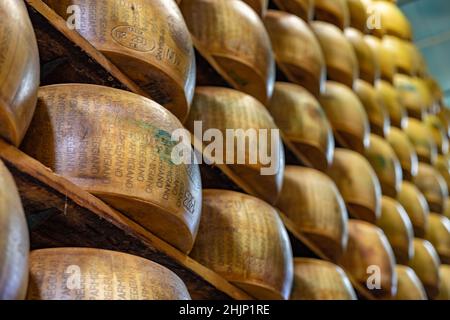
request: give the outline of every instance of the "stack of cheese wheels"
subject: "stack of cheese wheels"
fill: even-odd
[[[325,59],[327,70],[327,78],[344,84],[353,89],[354,82],[359,76],[359,69],[357,57],[351,44],[340,29],[333,25],[322,21],[315,21],[311,23],[312,29],[316,36],[321,46]]]
[[[249,94],[266,104],[272,94],[275,77],[275,64],[270,39],[260,18],[250,7],[240,0],[183,0],[180,5],[182,12],[192,36],[195,47],[201,55],[214,69],[224,79],[234,88]],[[199,76],[199,85],[211,84],[209,79],[204,79],[200,77],[209,77],[206,75]]]
[[[285,171],[282,191],[276,205],[286,217],[297,233],[302,234],[317,247],[328,257],[335,261],[342,253],[346,247],[348,235],[347,226],[348,220],[348,216],[344,201],[342,198],[336,185],[328,176],[321,172],[313,169],[296,166],[287,166]]]
[[[371,134],[370,139],[370,145],[365,154],[368,160],[376,173],[380,183],[383,194],[395,198],[401,186],[402,178],[402,171],[400,163],[394,151],[388,142],[377,135]]]
[[[345,2],[348,0],[314,0],[314,20],[324,21],[333,24],[343,30],[350,25],[350,15],[347,3]]]
[[[289,80],[306,88],[317,97],[319,97],[325,82],[326,76],[325,62],[320,44],[306,22],[294,15],[280,11],[270,10],[264,19],[264,23],[271,40],[274,53],[277,64],[280,69]]]
[[[376,90],[387,111],[389,115],[391,127],[392,126],[400,128],[404,128],[407,124],[408,119],[406,110],[400,102],[398,94],[394,87],[386,81],[382,80],[376,84]]]
[[[288,235],[276,209],[259,199],[248,195],[231,191],[210,189],[203,191],[203,212],[198,237],[191,255],[195,259],[219,274],[254,297],[260,299],[288,299],[291,291],[293,280],[293,258]]]
[[[296,15],[306,21],[310,21],[313,17],[314,9],[314,0],[273,0],[273,1],[279,9]]]
[[[53,248],[32,251],[30,255],[30,282],[27,295],[28,300],[190,300],[190,295],[184,283],[175,273],[160,265],[140,257],[113,251],[89,248]]]
[[[353,47],[354,51],[356,55],[359,67],[359,78],[368,82],[373,85],[376,81],[379,75],[378,65],[376,63],[374,54],[370,46],[365,42],[363,33],[355,28],[346,28],[344,32],[346,37]]]
[[[446,154],[445,156],[443,155],[438,155],[438,156],[436,160],[435,167],[444,179],[446,182],[447,187],[450,191],[450,154]]]
[[[358,79],[355,83],[354,90],[363,105],[369,119],[370,127],[371,132],[380,136],[385,137],[388,135],[390,128],[390,122],[389,115],[380,96],[376,92],[373,86],[364,80]]]
[[[419,189],[424,195],[428,203],[429,207],[432,212],[438,213],[442,213],[445,211],[446,199],[448,196],[448,189],[445,181],[439,173],[435,168],[427,164],[423,163],[419,163],[418,172],[417,176],[414,178],[414,182]]]
[[[446,264],[450,264],[450,220],[446,217],[440,214],[431,213],[429,217],[429,221],[424,238],[429,241],[435,248],[439,256],[442,263]]]
[[[55,172],[97,196],[121,211],[163,239],[184,252],[189,252],[193,245],[199,224],[201,211],[201,187],[200,172],[197,164],[182,163],[178,165],[171,152],[178,143],[171,140],[172,132],[183,128],[178,119],[164,108],[151,100],[126,91],[93,85],[81,84],[43,86],[39,91],[39,100],[35,116],[22,146],[24,151],[50,168]],[[186,143],[182,147],[193,156],[192,147]]]
[[[413,78],[406,75],[400,74],[396,74],[394,77],[394,84],[399,95],[400,101],[401,103],[406,109],[409,117],[415,118],[421,120],[424,118],[426,111],[425,102],[423,98],[419,88]]]
[[[381,213],[381,188],[378,180],[369,162],[362,156],[356,152],[344,149],[336,149],[335,152],[333,163],[328,172],[329,175],[336,184],[345,202],[350,215],[353,217],[374,223],[379,217]]]
[[[414,147],[419,160],[426,163],[433,164],[435,163],[437,155],[437,147],[430,130],[424,123],[416,119],[409,118],[406,126],[404,130]]]
[[[440,262],[439,257],[432,244],[426,240],[416,238],[413,240],[414,246],[414,253],[413,257],[410,261],[409,265],[415,272],[422,283],[429,299],[433,299],[439,292],[440,273],[439,275]]]
[[[417,175],[418,165],[418,158],[416,153],[414,147],[409,140],[408,136],[401,130],[395,127],[391,127],[387,136],[387,140],[391,146],[397,157],[399,161],[402,168],[403,176],[403,180],[412,181],[413,177]]]
[[[427,300],[427,296],[423,285],[420,280],[417,276],[413,269],[407,266],[403,265],[397,265],[396,268],[398,280],[397,292],[395,296],[395,300]]]
[[[342,268],[332,263],[321,260],[309,258],[294,258],[294,282],[290,300],[356,300],[356,295],[348,277]]]
[[[410,219],[414,230],[414,235],[417,237],[423,237],[428,224],[428,220],[430,212],[429,207],[427,201],[425,197],[417,187],[411,182],[403,181],[397,199],[404,208]]]
[[[383,46],[381,40],[375,36],[369,35],[365,35],[364,39],[369,46],[372,50],[375,60],[379,68],[379,75],[380,79],[384,80],[392,84],[394,75],[396,72],[396,67],[394,59],[395,59],[391,52]]]
[[[379,28],[372,28],[371,33],[379,37],[383,37],[385,35],[391,35],[407,40],[411,40],[412,34],[411,26],[407,18],[397,6],[396,4],[388,1],[368,1],[368,10],[375,16],[379,17],[380,21]]]
[[[77,31],[91,43],[148,93],[150,97],[168,109],[182,121],[186,116],[193,96],[195,84],[195,57],[192,43],[188,30],[178,7],[173,0],[136,0],[132,2],[116,0],[107,1],[103,0],[45,0],[45,2],[64,18],[68,18],[70,14],[67,8],[73,4],[80,8],[80,19],[84,22]]]
[[[331,163],[333,157],[335,144],[332,130],[325,113],[316,98],[303,87],[290,83],[276,82],[273,95],[267,108],[274,119],[276,124],[283,132],[286,137],[300,153],[303,162],[309,166],[325,171]]]
[[[411,76],[414,74],[414,63],[413,59],[410,54],[411,50],[410,43],[393,36],[385,36],[382,40],[382,45],[387,51],[391,52],[391,55],[394,59],[394,63],[396,68],[397,74],[403,74]],[[395,75],[394,78],[395,81]]]
[[[204,150],[215,163],[221,161],[232,162],[228,166],[240,181],[244,183],[262,198],[272,204],[276,201],[281,190],[284,168],[284,151],[282,142],[278,134],[278,130],[271,116],[265,107],[257,100],[249,95],[232,89],[216,87],[197,87],[196,92],[188,119],[185,124],[188,129],[195,134],[202,134],[210,129],[219,130],[227,140],[220,144],[216,141],[217,146],[214,150],[210,148]],[[255,141],[247,143],[245,139],[247,132],[250,138],[253,131],[254,137],[258,137],[258,130],[266,130],[269,136],[267,145]],[[261,154],[271,155],[270,163],[262,163]],[[195,124],[198,120],[202,122],[202,128],[195,130]],[[233,137],[227,136],[226,130],[235,129]],[[201,137],[195,137],[201,141]]]
[[[390,298],[394,296],[397,289],[397,276],[395,266],[395,257],[388,241],[382,230],[375,226],[364,221],[356,220],[350,220],[348,225],[349,229],[349,236],[348,245],[344,255],[341,256],[340,263],[350,276],[361,289],[369,291],[373,295],[379,298]],[[377,281],[370,282],[368,278],[368,272],[377,272],[382,275]]]
[[[28,279],[28,259],[30,243],[28,230],[24,212],[18,191],[12,176],[0,159],[0,225],[1,229],[0,236],[0,300],[9,300],[24,299],[26,294]]]
[[[262,17],[266,14],[269,3],[269,0],[242,0],[246,3],[257,13]]]
[[[439,294],[434,298],[437,300],[450,300],[450,265],[441,265],[440,270],[440,275]]]
[[[430,115],[425,116],[424,121],[426,125],[430,130],[436,145],[438,149],[438,153],[442,155],[446,155],[449,151],[449,142],[447,132],[444,123],[440,120],[438,116],[429,114]]]
[[[361,153],[368,147],[369,143],[370,126],[366,112],[361,102],[353,91],[346,86],[340,83],[332,81],[327,81],[325,89],[319,100],[332,126],[336,140],[341,146],[354,150]]]
[[[412,257],[413,253],[413,238],[414,236],[412,223],[404,208],[395,200],[389,197],[383,196],[382,201],[382,206],[381,215],[377,222],[377,224],[384,232],[390,243],[395,255],[397,263],[407,264]]]
[[[0,26],[0,50],[1,54],[0,59],[0,137],[5,139],[15,145],[19,145],[22,140],[32,118],[35,109],[40,72],[38,47],[33,29],[25,6],[23,1],[9,0],[2,0],[0,4],[1,19]]]
[[[366,7],[363,3],[362,0],[346,0],[347,2],[349,12],[350,16],[350,26],[364,33],[368,32],[367,31],[367,27],[368,13],[366,9]]]

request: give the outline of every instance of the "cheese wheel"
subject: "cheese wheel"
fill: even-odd
[[[371,134],[370,137],[370,147],[366,150],[365,155],[377,175],[383,194],[392,197],[396,197],[401,185],[403,179],[401,165],[393,149],[387,141],[377,135]]]
[[[370,35],[365,35],[364,39],[369,46],[372,50],[376,63],[379,69],[379,76],[381,79],[391,83],[393,82],[393,77],[397,70],[396,69],[395,59],[393,53],[389,50],[384,47],[380,39],[374,36]]]
[[[333,24],[343,30],[350,25],[350,13],[346,1],[348,0],[314,0],[314,19],[317,20],[322,21]]]
[[[432,212],[441,213],[445,211],[445,207],[446,203],[445,201],[448,196],[448,189],[445,181],[439,173],[435,168],[427,164],[420,162],[419,164],[417,176],[414,178],[414,182],[419,189],[424,195],[428,203],[429,207]]]
[[[40,73],[39,56],[37,44],[33,28],[23,1],[9,0],[2,0],[0,4],[0,117],[0,137],[17,146],[20,144],[32,118],[35,108],[39,83]]]
[[[446,154],[445,156],[441,155],[438,155],[435,165],[435,167],[445,180],[447,187],[450,191],[450,155]]]
[[[429,299],[432,299],[438,295],[439,291],[439,287],[440,277],[439,273],[440,263],[439,257],[434,247],[429,241],[417,238],[415,238],[413,242],[414,244],[414,253],[413,257],[410,262],[409,265],[415,272],[422,283]]]
[[[29,234],[24,212],[18,191],[12,176],[0,159],[0,225],[1,229],[0,236],[0,300],[16,300],[25,298],[28,280],[29,249],[30,245]]]
[[[274,2],[279,9],[294,14],[306,21],[310,21],[313,17],[314,9],[314,0],[274,0]]]
[[[384,36],[382,40],[382,46],[388,51],[389,51],[394,59],[395,64],[397,73],[404,74],[411,76],[415,75],[415,67],[413,57],[411,54],[412,50],[411,47],[412,45],[408,42],[398,38],[394,36]]]
[[[332,130],[329,122],[321,106],[314,96],[308,92],[305,88],[294,84],[288,83],[277,82],[270,102],[267,108],[274,119],[276,124],[284,134],[304,158],[304,162],[315,168],[323,171],[331,164],[334,152],[334,146],[335,144]]]
[[[190,296],[184,283],[177,275],[168,269],[158,264],[140,257],[113,251],[88,248],[53,248],[32,251],[30,257],[30,283],[27,296],[28,300],[190,300]]]
[[[243,0],[246,4],[250,6],[259,16],[264,17],[265,13],[266,14],[269,3],[269,0]]]
[[[259,101],[244,93],[231,89],[216,87],[197,87],[194,99],[188,119],[185,124],[188,129],[195,134],[195,121],[202,121],[202,130],[198,134],[205,134],[208,129],[218,130],[223,136],[223,150],[220,145],[211,157],[226,162],[233,173],[248,185],[263,199],[272,204],[276,201],[281,190],[284,168],[284,151],[281,139],[277,137],[278,129],[268,111]],[[264,129],[267,134],[267,145],[260,138],[258,143],[245,143],[246,136],[251,137],[253,132],[255,138],[264,133]],[[261,153],[272,156],[268,164],[262,162]],[[228,139],[226,131],[231,129],[237,143],[233,143],[234,139]],[[211,148],[207,151],[212,153]],[[245,145],[249,145],[248,149]]]
[[[412,80],[419,93],[419,95],[423,103],[425,111],[425,115],[428,114],[436,114],[438,109],[440,108],[439,104],[435,105],[435,102],[432,91],[430,89],[427,83],[423,78],[417,76],[412,78]]]
[[[349,41],[353,47],[354,51],[356,55],[359,67],[359,78],[368,82],[373,85],[374,85],[379,76],[379,72],[373,52],[370,46],[364,40],[364,36],[362,32],[356,29],[352,28],[346,28],[344,33],[346,37]]]
[[[290,300],[357,300],[356,294],[344,270],[335,264],[321,260],[309,258],[294,258],[294,283]]]
[[[377,222],[377,226],[383,230],[393,250],[397,263],[403,264],[407,264],[412,257],[413,253],[413,240],[414,236],[412,223],[404,208],[395,199],[383,195],[381,215]]]
[[[380,96],[376,92],[375,88],[370,84],[364,80],[358,79],[355,83],[354,91],[357,95],[363,105],[368,117],[370,125],[371,132],[378,135],[382,137],[386,137],[389,133],[390,127],[390,122],[389,115]]]
[[[248,5],[239,0],[182,0],[180,7],[193,39],[194,45],[204,59],[234,88],[253,96],[265,105],[271,97],[275,80],[275,64],[270,39],[260,18]],[[206,79],[204,84],[200,81],[200,85],[210,84]]]
[[[417,276],[413,269],[407,266],[403,265],[397,265],[396,268],[398,279],[398,286],[397,293],[395,296],[395,300],[427,300],[427,296],[424,287],[420,280]]]
[[[415,237],[423,237],[428,224],[429,211],[429,207],[427,201],[425,197],[422,193],[414,184],[410,182],[404,181],[398,194],[397,199],[404,208],[410,219],[413,226],[414,232]]]
[[[439,294],[434,298],[437,300],[450,300],[450,265],[441,265],[440,268],[440,277],[439,290]]]
[[[381,229],[367,222],[358,220],[350,220],[348,225],[349,231],[349,239],[347,248],[343,256],[341,256],[340,263],[350,276],[362,287],[370,291],[371,294],[379,298],[390,298],[395,295],[397,288],[397,276],[395,266],[395,258],[391,247],[386,237]],[[377,266],[372,272],[379,272],[379,282],[380,286],[372,288],[368,286],[374,284],[369,281],[370,274],[369,271],[373,266]]]
[[[367,114],[362,104],[357,95],[346,86],[337,82],[327,81],[325,89],[319,100],[333,129],[336,140],[343,146],[361,153],[369,146],[369,142],[370,126]]]
[[[368,32],[367,31],[367,18],[368,20],[367,10],[365,4],[360,0],[346,0],[347,2],[348,7],[350,16],[350,26],[364,33]]]
[[[357,57],[351,44],[340,29],[335,26],[325,22],[315,21],[311,23],[312,29],[316,36],[321,46],[325,59],[327,70],[327,78],[344,84],[351,88],[353,88],[354,81],[359,77],[359,69]]]
[[[439,83],[433,78],[429,76],[427,76],[423,79],[429,90],[433,101],[433,105],[431,110],[429,111],[433,113],[439,114],[440,111],[445,110],[449,111],[448,110],[447,108],[443,107],[443,103],[444,95],[441,87]],[[447,124],[449,123],[448,119],[444,122]]]
[[[382,37],[386,35],[391,35],[407,40],[412,40],[412,33],[411,26],[408,20],[399,7],[394,3],[387,1],[373,1],[368,5],[369,15],[376,17],[380,20],[379,26],[375,28],[371,28],[371,33],[379,37]]]
[[[387,140],[390,145],[395,153],[401,165],[403,174],[402,175],[404,180],[411,181],[413,177],[417,175],[418,165],[418,158],[414,147],[409,140],[408,136],[401,130],[395,127],[391,127],[387,136]]]
[[[109,0],[44,0],[48,5],[67,20],[71,16],[67,8],[72,5],[80,6],[80,27],[77,31],[149,94],[151,98],[168,109],[182,121],[186,116],[193,96],[196,78],[195,73],[195,56],[191,39],[188,30],[178,7],[173,0],[137,0],[131,1]]]
[[[82,84],[66,84],[42,87],[39,92],[39,100],[35,116],[22,146],[23,151],[41,162],[55,172],[95,195],[122,212],[161,238],[184,252],[189,252],[192,247],[198,227],[201,211],[201,187],[200,172],[197,164],[176,164],[177,159],[172,157],[172,151],[179,143],[171,140],[173,131],[182,129],[182,125],[175,116],[153,101],[135,94],[120,90],[101,86]],[[184,149],[193,154],[191,146],[186,144]]]
[[[419,161],[431,164],[435,164],[438,153],[437,146],[433,138],[432,133],[428,127],[422,122],[416,119],[409,118],[406,126],[404,130],[414,147],[416,151]]]
[[[399,98],[398,93],[392,85],[386,81],[382,80],[377,83],[375,88],[389,115],[390,119],[391,126],[400,128],[404,128],[407,124],[407,113],[405,108],[401,103]]]
[[[425,117],[426,111],[427,111],[426,102],[417,84],[413,79],[413,78],[406,75],[400,74],[396,74],[394,77],[394,85],[398,93],[399,98],[401,103],[406,109],[409,117],[421,120]]]
[[[427,240],[433,245],[437,252],[439,256],[442,263],[446,264],[450,264],[450,219],[440,214],[431,213],[429,217],[429,221],[427,229],[426,228],[425,239]]]
[[[442,155],[446,155],[449,151],[449,142],[446,130],[446,127],[437,115],[425,115],[424,122],[427,127],[428,127],[431,132],[434,141],[438,149],[438,153]]]
[[[287,232],[275,208],[257,198],[237,192],[222,190],[203,190],[203,212],[198,237],[191,255],[195,259],[224,277],[226,279],[256,298],[261,299],[288,299],[292,287],[293,277],[293,261],[291,248]]]
[[[326,77],[326,71],[325,62],[320,44],[306,22],[294,15],[279,11],[269,10],[264,20],[264,23],[271,40],[274,53],[277,64],[280,69],[289,80],[306,88],[318,98],[323,88]]]
[[[346,204],[350,215],[355,218],[365,220],[371,222],[375,222],[381,214],[381,188],[375,173],[370,164],[365,158],[356,152],[344,149],[336,149],[332,166],[327,172],[336,184]]]
[[[348,214],[343,200],[336,185],[328,176],[321,172],[313,169],[296,166],[287,166],[285,170],[283,186],[282,191],[276,205],[287,217],[292,223],[298,233],[302,233],[316,245],[328,257],[335,261],[342,253],[346,246],[348,237],[347,230]]]

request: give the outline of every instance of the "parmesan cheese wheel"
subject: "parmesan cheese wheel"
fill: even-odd
[[[438,149],[438,152],[442,155],[446,155],[449,151],[449,142],[446,130],[446,126],[444,124],[439,118],[438,116],[434,115],[426,115],[424,121],[425,125],[428,127],[431,132],[434,141]]]
[[[370,146],[366,151],[365,155],[377,175],[383,194],[392,197],[396,197],[401,185],[402,179],[402,171],[400,163],[394,151],[388,142],[381,137],[371,134],[370,137]]]
[[[204,190],[203,197],[202,219],[197,240],[191,255],[195,259],[224,277],[226,279],[256,298],[261,299],[288,299],[293,284],[293,261],[291,248],[287,232],[275,208],[257,198],[240,193],[223,190]]]
[[[385,35],[391,35],[407,40],[412,40],[412,33],[411,26],[408,20],[401,10],[396,4],[389,1],[373,1],[368,5],[369,15],[373,15],[379,17],[380,21],[379,28],[375,28],[371,29],[371,33],[379,37],[383,37]]]
[[[184,283],[177,275],[165,267],[143,258],[123,253],[106,250],[87,248],[51,248],[32,251],[30,257],[30,282],[27,298],[31,300],[190,300],[190,296]]]
[[[420,280],[417,276],[413,269],[407,266],[403,265],[397,265],[396,268],[398,279],[398,286],[397,293],[395,296],[395,300],[427,300],[427,296],[424,287]]]
[[[389,114],[391,126],[394,126],[400,128],[404,128],[407,124],[407,113],[405,108],[401,103],[399,98],[398,93],[392,85],[386,81],[382,80],[376,83],[376,91],[380,98],[383,102],[388,113]]]
[[[271,97],[275,80],[275,64],[270,39],[260,18],[248,5],[239,0],[183,0],[180,5],[181,10],[191,33],[195,47],[204,59],[234,88],[253,96],[265,105]]]
[[[344,33],[346,37],[349,41],[353,47],[354,51],[356,55],[359,67],[359,78],[366,81],[371,84],[374,85],[379,75],[378,65],[376,63],[375,57],[371,48],[364,40],[364,36],[362,32],[356,29],[352,28],[346,28]]]
[[[350,15],[346,0],[314,0],[314,15],[315,20],[324,21],[333,24],[343,30],[350,25]]]
[[[276,201],[281,190],[284,168],[284,151],[281,139],[275,135],[279,132],[270,114],[264,106],[250,95],[231,89],[216,87],[197,87],[194,99],[188,119],[185,124],[188,129],[195,134],[195,121],[202,121],[202,131],[198,134],[205,134],[208,129],[216,130],[223,135],[223,150],[220,145],[211,157],[218,163],[223,159],[234,174],[253,189],[261,198],[272,204]],[[266,144],[262,139],[258,139],[258,143],[245,143],[246,137],[263,135],[265,130],[268,136]],[[262,162],[261,153],[272,156],[268,164]],[[227,130],[233,130],[234,139],[228,139]],[[213,144],[206,151],[212,152]],[[269,170],[266,175],[265,170]]]
[[[67,20],[70,15],[69,5],[77,5],[80,9],[80,27],[77,31],[116,65],[149,94],[151,98],[168,109],[182,121],[186,116],[193,96],[196,78],[195,71],[195,57],[192,43],[188,30],[178,7],[173,0],[136,0],[132,1],[110,0],[44,0],[48,5]]]
[[[450,264],[450,219],[442,215],[434,213],[431,213],[429,217],[429,221],[427,229],[426,228],[425,239],[427,240],[433,245],[437,252],[439,256],[442,263],[446,264]]]
[[[340,29],[335,26],[326,22],[314,21],[311,26],[321,46],[325,59],[327,70],[327,78],[344,84],[351,88],[353,88],[354,81],[359,77],[359,69],[357,57],[351,44]]]
[[[23,1],[9,0],[1,0],[0,5],[0,124],[0,136],[16,146],[20,144],[32,118],[35,108],[39,83],[40,71],[38,47],[33,29],[25,6]]]
[[[392,52],[384,47],[380,39],[374,36],[370,35],[365,35],[364,39],[369,46],[372,50],[374,57],[379,69],[379,76],[381,79],[391,83],[393,82],[393,77],[397,70],[396,69],[395,58]]]
[[[274,0],[274,2],[277,6],[281,10],[291,13],[298,16],[307,22],[313,18],[314,8],[314,0]]]
[[[439,294],[434,298],[437,300],[450,300],[450,265],[441,265],[440,268],[440,277],[439,290]]]
[[[269,1],[270,0],[242,0],[246,3],[260,16],[263,17],[266,13],[268,7]]]
[[[294,258],[294,283],[290,300],[357,300],[356,294],[344,270],[335,264],[322,260],[307,258]]]
[[[307,23],[294,15],[280,11],[270,10],[264,19],[264,23],[271,40],[277,65],[289,80],[306,88],[317,97],[319,97],[324,85],[326,77],[326,71],[325,62],[320,45],[314,34]]]
[[[391,146],[397,157],[399,161],[402,168],[403,176],[403,180],[411,181],[413,177],[417,174],[418,166],[418,158],[414,147],[409,140],[408,136],[401,130],[395,127],[391,127],[388,135],[387,140]]]
[[[0,300],[16,300],[25,298],[28,280],[29,246],[30,248],[29,234],[24,212],[18,191],[13,178],[1,160],[0,161],[0,258]]]
[[[415,238],[414,241],[414,253],[413,257],[410,262],[409,265],[415,272],[422,283],[429,299],[432,299],[438,295],[439,291],[440,273],[439,275],[440,261],[438,255],[433,246],[429,241],[421,239]]]
[[[346,149],[336,149],[335,152],[333,163],[328,172],[329,175],[336,184],[347,206],[349,213],[352,217],[364,220],[371,222],[375,222],[381,214],[381,188],[378,180],[369,162],[364,157],[357,153]]]
[[[288,83],[277,82],[270,102],[267,107],[275,121],[276,125],[282,130],[284,134],[293,144],[303,157],[305,162],[313,167],[323,171],[331,164],[335,146],[333,134],[330,124],[321,106],[314,96],[308,92],[305,88],[294,84]]]
[[[435,167],[445,180],[447,187],[450,191],[450,154],[446,154],[445,156],[441,155],[438,155],[435,165]]]
[[[428,224],[429,211],[429,207],[425,197],[422,193],[414,184],[410,182],[404,181],[398,194],[397,199],[404,208],[410,219],[413,226],[414,232],[415,237],[423,237]]]
[[[431,130],[422,122],[416,119],[409,118],[406,126],[404,130],[414,147],[416,151],[419,161],[425,162],[433,165],[436,161],[437,155],[437,146],[433,138]]]
[[[362,104],[357,95],[346,86],[337,82],[328,81],[324,92],[320,98],[320,102],[332,126],[336,140],[343,146],[361,153],[369,146],[369,142],[370,126],[367,114]]]
[[[397,276],[395,266],[395,258],[391,247],[386,237],[381,229],[367,222],[358,220],[349,220],[349,239],[347,249],[340,259],[340,263],[350,276],[362,287],[370,291],[371,294],[379,298],[390,298],[394,296],[397,290]],[[380,280],[381,288],[369,288],[368,285],[368,272],[374,265],[381,274]]]
[[[389,197],[383,196],[382,201],[382,206],[381,215],[377,222],[377,226],[383,230],[393,250],[397,263],[403,264],[407,264],[412,257],[413,253],[413,240],[414,236],[412,223],[404,208],[395,200]]]
[[[285,171],[282,191],[276,205],[287,217],[292,223],[298,233],[302,233],[316,245],[328,257],[335,261],[342,253],[346,246],[348,237],[347,228],[348,216],[344,201],[341,196],[337,187],[333,181],[328,176],[321,172],[313,169],[296,166],[287,166]]]
[[[404,74],[411,76],[415,75],[415,67],[413,57],[411,54],[412,50],[411,47],[412,45],[408,42],[398,38],[394,36],[384,36],[382,40],[382,45],[385,49],[390,52],[395,64],[397,73]]]
[[[365,4],[360,0],[347,0],[348,10],[349,8],[350,20],[350,26],[364,33],[368,32],[367,31],[367,18],[368,20],[367,10]]]
[[[414,178],[414,182],[419,189],[424,195],[428,203],[429,207],[432,212],[441,213],[445,211],[445,207],[446,203],[445,201],[448,196],[448,189],[445,181],[436,169],[430,165],[420,162],[419,164],[417,177]]]
[[[416,81],[413,80],[413,78],[402,74],[396,74],[394,77],[394,85],[398,93],[399,98],[401,103],[406,109],[409,117],[414,118],[421,120],[425,117],[427,110],[426,102]]]
[[[176,159],[172,157],[172,151],[179,143],[171,140],[172,133],[183,127],[175,116],[153,101],[135,94],[120,90],[93,85],[81,84],[66,84],[42,87],[39,92],[39,100],[35,116],[22,146],[23,150],[58,174],[97,196],[122,212],[161,238],[184,252],[189,252],[194,242],[200,219],[201,201],[201,187],[200,172],[197,164],[176,164]],[[192,153],[191,145],[185,145],[185,149]]]

